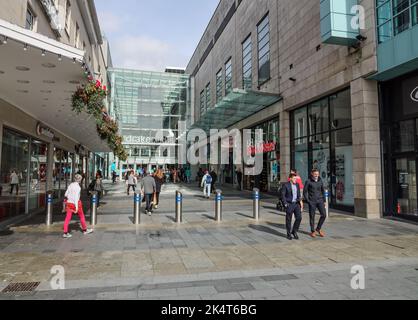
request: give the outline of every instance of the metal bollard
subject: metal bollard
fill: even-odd
[[[176,218],[175,216],[176,223],[178,223],[179,224],[183,222],[183,196],[181,192],[180,191],[176,191],[176,202],[175,206],[176,210]]]
[[[216,190],[215,207],[215,218],[216,222],[221,222],[223,217],[222,216],[222,203],[223,199],[222,192],[221,190]]]
[[[134,198],[134,224],[136,225],[140,225],[141,222],[140,217],[141,200],[141,194],[139,193],[135,193]]]
[[[256,188],[253,191],[253,209],[254,219],[258,221],[260,218],[260,190]]]
[[[97,225],[97,209],[98,199],[98,195],[97,191],[93,191],[95,192],[91,192],[92,197],[91,198],[91,217],[90,215],[91,221],[91,226],[93,227]]]
[[[329,189],[325,189],[325,205],[326,213],[326,217],[329,218],[330,216],[329,210],[330,204],[329,197],[330,199]]]
[[[53,215],[53,191],[49,191],[46,196],[47,200],[46,214],[46,224],[47,226],[51,226],[52,225]]]

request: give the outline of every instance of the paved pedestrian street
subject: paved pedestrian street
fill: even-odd
[[[204,200],[201,191],[193,186],[168,185],[163,188],[160,208],[150,217],[143,215],[138,229],[133,223],[133,196],[127,197],[123,185],[111,186],[105,186],[109,191],[98,211],[98,222],[93,235],[83,236],[79,230],[78,221],[73,219],[72,229],[73,239],[62,239],[63,215],[56,210],[53,227],[47,228],[44,224],[44,215],[37,216],[2,233],[0,237],[0,299],[94,299],[185,300],[324,299],[418,299],[418,229],[416,225],[389,220],[371,221],[333,212],[325,227],[327,238],[311,240],[308,233],[308,216],[305,212],[299,241],[287,241],[284,215],[276,211],[274,197],[264,197],[261,207],[261,221],[253,220],[251,194],[227,190],[224,195],[223,208],[223,222],[214,222],[214,200]],[[184,199],[183,205],[184,221],[179,225],[175,224],[175,190],[182,190]],[[362,266],[365,270],[365,289],[352,289],[352,279],[357,275],[351,273],[353,266]],[[55,290],[56,271],[50,270],[55,266],[62,266],[64,271],[65,290]],[[11,284],[33,284],[26,292],[8,292]]]

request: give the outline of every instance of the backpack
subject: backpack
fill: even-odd
[[[206,183],[207,185],[212,184],[213,179],[212,176],[208,175],[207,175],[206,179]]]

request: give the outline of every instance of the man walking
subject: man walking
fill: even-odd
[[[145,197],[146,204],[146,208],[145,213],[151,216],[153,209],[153,198],[157,188],[156,187],[156,183],[154,178],[147,173],[144,173],[144,178],[141,180],[140,185],[142,196]]]
[[[212,176],[209,173],[209,171],[206,171],[205,175],[203,177],[201,182],[201,186],[203,189],[204,194],[205,198],[210,199],[211,193],[211,188],[213,180]]]
[[[284,205],[286,209],[286,219],[287,239],[290,240],[299,240],[298,232],[302,221],[302,217],[303,203],[301,196],[301,192],[299,184],[297,182],[297,175],[291,174],[289,177],[289,181],[283,186],[282,191],[281,198]],[[295,215],[295,222],[292,230],[292,223],[293,215]]]
[[[319,170],[315,169],[312,171],[310,179],[305,183],[304,194],[304,199],[308,202],[309,206],[310,223],[311,231],[311,237],[316,239],[316,236],[325,237],[325,233],[321,230],[326,220],[325,199],[325,189],[322,179],[321,181]],[[315,217],[317,208],[319,211],[321,216],[318,225],[315,230]]]

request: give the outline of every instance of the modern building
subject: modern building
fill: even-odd
[[[105,169],[105,153],[110,151],[108,147],[97,134],[95,120],[84,113],[78,116],[71,108],[71,98],[77,87],[85,82],[89,73],[97,80],[107,84],[107,68],[112,64],[107,40],[102,37],[94,2],[82,0],[0,0],[0,223],[42,210],[45,206],[46,190],[53,190],[56,199],[63,197],[64,191],[76,172],[86,175],[85,184],[94,176],[96,169]],[[11,188],[17,182],[18,187]]]
[[[178,139],[181,134],[182,128],[179,121],[184,122],[183,132],[190,128],[191,120],[190,76],[184,73],[184,69],[174,68],[167,68],[166,72],[153,72],[112,68],[109,69],[111,108],[116,112],[124,139],[124,144],[129,154],[128,160],[117,164],[118,171],[121,176],[128,170],[140,171],[145,170],[149,172],[158,168],[168,169],[178,165],[177,156]]]
[[[377,218],[394,213],[392,204],[385,210],[384,193],[382,181],[387,175],[383,165],[379,105],[379,75],[388,73],[388,66],[399,62],[399,69],[405,71],[405,54],[409,57],[409,69],[416,69],[416,28],[413,21],[416,17],[416,1],[336,0],[326,1],[298,0],[221,0],[186,69],[193,79],[195,127],[223,129],[264,129],[264,161],[263,173],[259,176],[245,176],[243,188],[251,190],[256,186],[265,192],[276,192],[280,182],[286,181],[291,168],[296,168],[305,181],[311,170],[317,168],[330,191],[332,208],[352,212],[361,217]],[[223,183],[236,184],[235,171],[238,167],[231,164],[217,167]],[[397,38],[401,39],[408,52],[398,50]],[[402,160],[399,164],[404,171],[406,165],[414,167],[415,163]],[[382,22],[395,12],[390,25]],[[416,135],[416,123],[409,122],[409,127]],[[389,61],[385,57],[388,51],[393,60]],[[376,13],[385,15],[376,21]],[[410,194],[417,192],[410,184]],[[408,17],[409,23],[401,22]]]

